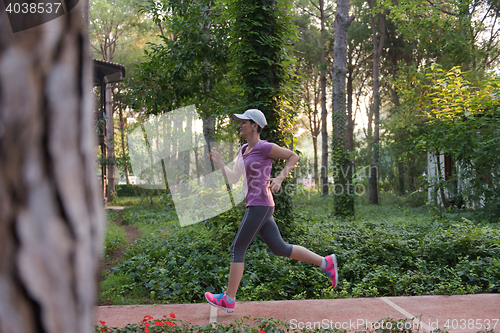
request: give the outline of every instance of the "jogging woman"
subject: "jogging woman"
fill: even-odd
[[[301,246],[288,244],[283,241],[276,223],[273,218],[274,204],[272,192],[276,193],[280,190],[282,182],[293,168],[299,159],[298,155],[287,149],[260,139],[261,130],[267,123],[264,115],[259,109],[250,109],[241,114],[234,114],[235,119],[241,120],[239,127],[241,136],[248,141],[240,148],[236,162],[232,171],[221,161],[221,151],[213,148],[209,156],[212,160],[223,172],[230,182],[237,183],[243,174],[245,181],[246,210],[231,248],[231,262],[227,292],[215,295],[208,292],[204,295],[209,303],[225,310],[230,313],[234,311],[236,293],[244,272],[244,257],[247,249],[258,232],[264,241],[275,255],[287,257],[319,266],[331,280],[332,286],[336,287],[338,280],[336,255],[334,254],[322,257]],[[270,178],[272,163],[273,158],[285,159],[286,163],[284,168],[276,178]]]

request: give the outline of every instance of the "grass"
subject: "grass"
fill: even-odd
[[[319,270],[308,264],[272,255],[260,238],[256,238],[247,251],[245,272],[238,294],[240,300],[268,300],[444,294],[448,295],[484,292],[497,292],[500,284],[500,240],[499,225],[486,222],[474,211],[433,212],[428,206],[412,207],[411,202],[385,193],[381,193],[381,201],[387,205],[369,206],[360,198],[356,207],[356,215],[348,219],[331,218],[331,199],[310,193],[294,198],[295,227],[286,242],[305,246],[322,256],[335,251],[339,259],[339,285],[335,290],[328,286],[327,280]],[[236,209],[204,222],[185,227],[179,227],[176,214],[169,206],[157,204],[140,205],[133,199],[120,199],[119,204],[127,202],[136,205],[122,211],[123,222],[138,226],[143,235],[125,254],[125,260],[104,279],[101,286],[100,302],[115,304],[182,303],[203,302],[204,291],[218,291],[226,286],[229,269],[229,248],[244,211]]]
[[[104,255],[107,256],[111,252],[123,246],[126,242],[126,232],[120,227],[113,222],[117,217],[117,211],[107,210],[107,221],[106,234],[104,248]]]
[[[140,206],[141,204],[141,199],[137,197],[115,197],[113,201],[114,202],[108,203],[108,206],[124,206],[129,207]],[[156,197],[156,202],[158,198],[159,197]]]
[[[148,303],[144,295],[144,291],[134,280],[133,276],[128,274],[115,274],[111,271],[102,282],[100,286],[101,290],[99,297],[99,303],[102,304],[117,305],[140,304]]]

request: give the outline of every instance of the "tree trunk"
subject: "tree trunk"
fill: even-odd
[[[337,11],[335,19],[335,37],[334,50],[332,108],[333,134],[332,135],[332,152],[334,165],[336,169],[334,172],[334,188],[333,192],[335,215],[348,216],[354,214],[354,200],[352,184],[352,178],[353,168],[352,163],[348,158],[346,135],[346,76],[347,72],[346,63],[348,37],[348,29],[355,16],[349,17],[349,0],[337,0]]]
[[[104,224],[104,216],[96,176],[94,134],[92,128],[91,64],[88,47],[82,31],[81,10],[71,10],[63,17],[13,35],[8,19],[0,20],[0,165],[0,332],[46,333],[67,332],[92,332],[97,288],[96,278]],[[0,10],[2,17],[6,15],[3,5]]]
[[[405,187],[404,167],[404,163],[402,161],[398,161],[397,163],[398,177],[399,189],[399,193],[402,197],[403,196],[406,194]]]
[[[347,80],[347,125],[346,132],[347,148],[349,152],[354,152],[354,128],[353,105],[353,79],[354,81],[353,73],[354,67],[349,60],[348,70],[347,68],[348,73]]]
[[[231,139],[229,143],[229,160],[233,160],[234,158],[234,147],[235,145],[233,139]],[[234,117],[230,117],[230,128],[235,128],[235,121]]]
[[[446,209],[449,207],[449,204],[444,192],[444,188],[441,183],[441,179],[444,178],[444,175],[442,175],[441,162],[440,157],[440,153],[438,152],[436,153],[437,169],[437,176],[439,187],[439,191],[443,207]]]
[[[408,169],[408,173],[409,183],[408,181],[409,192],[413,193],[417,189],[416,184],[416,180],[419,175],[417,171],[416,165],[417,161],[417,155],[408,152],[407,157]]]
[[[175,179],[173,176],[170,180],[170,183],[167,175],[166,165],[170,165],[175,162],[175,157],[173,154],[175,153],[174,146],[176,144],[175,140],[173,136],[174,135],[172,127],[173,123],[172,118],[166,117],[164,120],[162,128],[164,138],[171,138],[170,142],[164,143],[165,156],[162,160],[162,164],[163,180],[167,190],[171,193],[170,190],[169,184],[176,184],[175,183]]]
[[[257,0],[237,0],[231,2],[235,20],[233,27],[235,32],[232,38],[240,41],[234,45],[238,55],[238,64],[239,74],[243,83],[243,93],[244,107],[257,108],[263,112],[268,123],[260,138],[281,146],[285,146],[285,136],[289,126],[282,118],[284,88],[291,78],[286,72],[285,64],[283,60],[287,58],[285,42],[288,38],[290,21],[287,15],[287,2],[272,0],[261,1]],[[284,222],[282,233],[286,236],[293,222],[292,217],[293,206],[289,190],[289,177],[282,181],[281,191],[273,195],[276,209],[274,216],[280,226],[279,220]],[[285,165],[283,159],[273,162],[271,177],[276,177]]]
[[[207,116],[204,114],[202,115],[203,125],[203,132],[206,143],[203,154],[203,174],[205,175],[211,173],[214,169],[211,159],[205,157],[209,154],[212,147],[215,147],[215,139],[214,120],[214,116]],[[205,186],[209,186],[207,177],[205,177]]]
[[[318,163],[318,141],[317,137],[313,137],[312,140],[313,140],[314,158],[314,172],[315,188],[318,188],[319,184],[319,180]]]
[[[83,24],[85,31],[84,29],[84,34],[87,33],[88,35],[88,31],[90,28],[90,2],[89,0],[85,0],[83,1],[82,10]]]
[[[367,110],[367,116],[368,120],[367,129],[366,133],[365,133],[368,140],[368,150],[371,154],[372,153],[373,139],[373,100],[372,98],[370,106]]]
[[[380,57],[385,41],[385,18],[383,14],[379,14],[380,20],[380,41],[377,40],[377,29],[374,15],[371,16],[373,43],[374,50],[373,59],[373,115],[374,119],[373,126],[374,124],[373,143],[373,155],[369,178],[369,204],[378,205],[379,202],[378,197],[378,177],[379,155],[379,119],[380,103],[379,80],[379,75]],[[372,9],[372,1],[368,0],[369,7]]]
[[[190,142],[188,146],[191,148],[192,146],[192,139],[193,131],[192,127],[193,121],[192,113],[188,112],[190,113],[187,113],[186,126],[185,132],[183,136],[185,138],[189,138]],[[186,179],[185,177],[186,180],[190,179],[191,151],[191,149],[190,149],[183,152],[184,153],[183,160],[184,164],[183,169],[185,173]]]
[[[106,115],[107,137],[107,165],[108,169],[107,176],[107,202],[112,202],[114,198],[115,192],[115,164],[114,141],[114,135],[113,104],[113,90],[111,84],[106,84]]]
[[[320,124],[321,120],[318,114],[318,104],[320,101],[320,96],[321,86],[318,90],[317,77],[318,76],[314,75],[312,80],[313,92],[313,100],[314,110],[311,110],[311,91],[310,86],[307,80],[304,82],[305,86],[304,88],[305,92],[305,101],[307,101],[306,113],[308,118],[308,124],[302,122],[309,131],[313,142],[314,158],[313,175],[315,182],[315,189],[321,189],[320,182],[319,172],[318,157],[318,136],[321,131],[321,126]]]
[[[171,182],[176,185],[176,189],[180,181],[179,167],[178,163],[182,153],[179,152],[179,136],[178,132],[182,126],[182,122],[179,121],[179,118],[175,117],[172,122],[172,126],[171,130],[172,136],[171,135],[172,141],[172,148],[170,156],[170,160],[169,163],[171,167],[173,166],[176,171],[175,174],[175,178]]]
[[[326,52],[324,43],[326,38],[325,19],[324,0],[319,1],[320,6],[321,24],[321,36],[323,44],[323,48],[320,61],[321,61],[320,83],[321,87],[321,99],[322,121],[322,156],[321,179],[321,196],[327,196],[329,191],[328,186],[328,141],[327,122],[328,112],[326,106],[326,70],[325,66]]]
[[[86,48],[89,53],[89,57],[92,58],[93,54],[92,49],[90,45],[90,0],[84,0],[82,6],[83,27],[84,29],[83,35],[84,37],[85,43],[87,43],[87,47]]]
[[[201,171],[201,165],[199,153],[199,143],[200,135],[197,133],[195,133],[195,144],[194,149],[195,159],[196,175],[197,183],[198,187],[200,185]]]
[[[126,183],[128,186],[130,184],[129,179],[128,161],[127,156],[125,145],[126,138],[125,137],[125,123],[123,115],[123,106],[121,97],[120,96],[119,105],[120,129],[121,143],[122,152],[124,161],[124,172]]]

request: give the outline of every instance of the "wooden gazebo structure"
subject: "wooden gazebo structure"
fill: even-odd
[[[107,84],[120,81],[125,77],[126,70],[124,65],[96,59],[93,59],[93,63],[94,73],[93,78],[94,86],[100,86],[101,97],[99,109],[96,111],[97,121],[100,125],[98,131],[98,141],[102,154],[103,159],[100,164],[101,170],[100,180],[104,202],[106,202],[106,188],[107,178],[106,165],[105,161],[107,160],[107,129],[106,122],[101,120],[110,119],[111,116],[111,122],[113,112],[112,107],[106,110],[106,106],[108,101],[107,98],[111,98],[110,96],[106,97],[106,88]]]

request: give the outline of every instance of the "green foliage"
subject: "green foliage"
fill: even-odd
[[[246,208],[243,202],[236,207],[213,218],[209,219],[205,221],[205,225],[210,229],[212,233],[212,237],[219,240],[220,247],[224,249],[229,248],[232,243],[244,214]]]
[[[126,184],[122,184],[120,185],[116,185],[115,188],[117,192],[117,196],[120,197],[128,197],[141,196],[142,192],[147,193],[149,194],[150,192],[154,193],[158,192],[154,189],[146,189],[142,188],[138,185]]]
[[[90,3],[90,35],[94,58],[115,62],[126,66],[127,70],[127,76],[133,76],[135,73],[135,64],[143,60],[143,52],[144,43],[153,40],[156,33],[153,22],[150,18],[139,11],[139,8],[147,2],[144,0],[135,1],[127,0],[95,0]]]
[[[262,133],[261,138],[285,147],[294,114],[286,106],[292,102],[287,100],[287,96],[293,94],[291,82],[292,72],[292,59],[290,55],[290,44],[295,37],[295,28],[290,12],[290,1],[264,0],[226,0],[227,9],[226,15],[231,23],[230,37],[233,42],[230,49],[233,68],[230,76],[241,85],[241,102],[238,106],[239,110],[254,108],[260,109],[265,115],[268,124]],[[288,194],[282,193],[274,197],[277,218],[289,222],[292,209],[291,200]],[[273,165],[270,177],[276,177],[282,169],[284,165],[283,161],[276,161]],[[285,179],[282,184],[282,188],[287,188],[289,180]]]
[[[236,41],[231,50],[234,61],[234,73],[243,80],[243,93],[245,101],[241,108],[257,108],[263,111],[266,115],[272,116],[272,120],[279,120],[275,123],[268,120],[269,126],[278,129],[280,124],[280,115],[271,113],[278,113],[284,91],[289,81],[291,58],[289,54],[289,44],[294,37],[294,27],[292,18],[289,11],[290,1],[278,1],[274,0],[258,1],[228,0],[228,13],[232,21],[231,37]]]
[[[334,166],[333,176],[334,180],[333,197],[334,213],[336,216],[347,217],[354,215],[354,207],[355,195],[354,197],[355,184],[353,181],[353,173],[354,165],[351,161],[352,154],[348,153],[344,138],[335,138],[335,133],[332,137],[332,163]],[[341,133],[345,133],[345,122],[340,122],[339,127],[344,127],[344,129],[338,131]],[[334,111],[334,122],[338,122],[338,114]]]
[[[143,318],[142,322],[137,324],[128,324],[125,328],[108,327],[105,322],[101,321],[94,325],[94,333],[106,332],[117,333],[141,333],[145,332],[150,333],[198,332],[229,333],[235,332],[250,333],[283,333],[300,332],[317,333],[321,332],[340,333],[347,333],[347,329],[337,329],[331,324],[321,323],[321,326],[311,322],[299,325],[296,323],[287,323],[286,321],[274,319],[274,317],[266,318],[253,318],[253,323],[248,316],[238,318],[228,323],[215,323],[203,326],[194,325],[174,318],[183,315],[171,313],[169,318],[165,315],[161,318],[155,319],[151,316],[147,315]],[[410,319],[403,319],[383,318],[375,322],[370,324],[361,332],[370,333],[407,333],[420,332],[420,328],[415,326],[414,318]],[[437,328],[432,331],[435,333],[447,333],[448,331]],[[480,331],[477,333],[482,333],[485,331]]]
[[[148,6],[144,6],[144,10],[154,16],[159,23],[169,27],[168,34],[162,36],[163,43],[149,43],[150,49],[145,52],[149,59],[139,65],[139,73],[136,84],[131,92],[129,97],[136,97],[132,107],[138,109],[143,106],[148,114],[159,114],[183,106],[195,103],[200,111],[212,115],[223,113],[221,106],[231,104],[227,102],[232,96],[224,76],[227,71],[226,65],[228,61],[228,25],[224,20],[220,19],[221,7],[209,1],[186,1],[180,2],[164,0],[160,2],[150,1]]]
[[[107,224],[105,240],[104,249],[104,255],[108,255],[111,252],[123,246],[126,242],[126,233],[123,229],[116,225],[114,221],[117,217],[116,211],[111,210],[107,210]]]
[[[100,304],[105,304],[122,305],[133,304],[139,302],[143,303],[147,301],[146,295],[148,294],[148,290],[146,288],[135,282],[133,276],[124,274],[115,274],[110,272],[105,275],[104,279],[101,283],[101,292],[98,298]]]
[[[157,236],[138,240],[132,250],[126,253],[126,259],[117,270],[120,274],[131,275],[136,283],[155,293],[155,297],[159,299],[166,299],[172,303],[192,302],[196,300],[201,300],[206,290],[215,291],[215,287],[222,284],[223,277],[227,279],[228,268],[225,264],[229,262],[229,251],[219,246],[213,248],[212,233],[206,228],[198,230],[192,227],[186,227],[173,233],[169,230],[164,229],[165,237]],[[210,267],[210,271],[205,270]]]
[[[441,64],[444,68],[449,69],[455,66],[461,66],[474,67],[484,61],[488,62],[488,56],[495,56],[498,52],[498,46],[493,47],[479,37],[487,27],[475,17],[475,11],[484,10],[479,8],[486,4],[464,0],[454,0],[446,2],[435,2],[420,0],[415,0],[396,2],[384,0],[380,2],[380,8],[388,9],[388,16],[395,26],[398,34],[404,37],[407,43],[411,44],[416,54],[412,56],[416,63],[420,63],[424,58],[428,62]],[[494,4],[488,11],[493,10]]]
[[[290,324],[272,317],[268,318],[254,318],[252,323],[249,323],[250,319],[248,316],[238,318],[229,323],[215,323],[203,326],[194,325],[175,318],[175,314],[172,313],[170,318],[155,319],[147,315],[140,324],[130,324],[123,328],[109,327],[102,321],[95,325],[94,330],[95,333],[107,332],[122,333],[139,333],[148,332],[152,333],[189,332],[204,332],[223,333],[230,332],[253,333],[274,333],[297,332],[301,332],[301,330],[292,328]],[[332,327],[332,330],[316,329],[307,331],[311,332],[340,332],[345,333],[347,330],[338,330]]]
[[[458,170],[453,181],[437,180],[432,186],[453,188],[468,203],[478,203],[481,199],[486,200],[492,215],[500,216],[498,202],[500,195],[499,161],[500,149],[500,105],[497,98],[500,92],[500,81],[495,75],[475,72],[464,72],[456,67],[448,71],[434,65],[419,71],[413,71],[411,75],[411,86],[402,80],[399,87],[402,99],[402,111],[406,113],[406,121],[398,124],[398,120],[405,117],[401,115],[391,124],[395,139],[406,135],[406,147],[415,150],[419,150],[433,154],[450,154],[456,162]],[[458,183],[458,189],[453,183]]]

